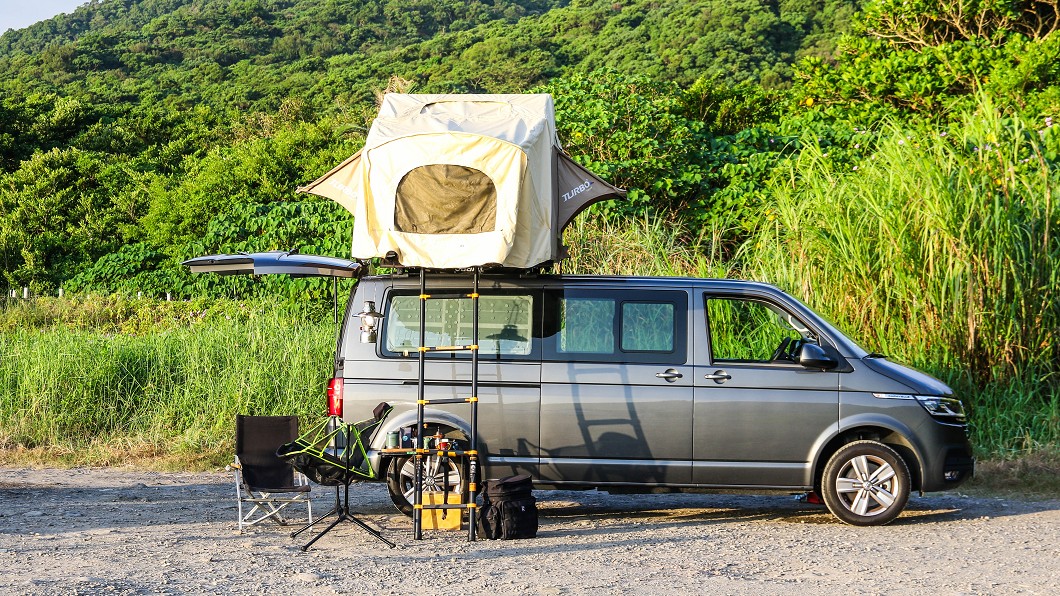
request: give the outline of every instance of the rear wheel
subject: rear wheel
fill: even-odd
[[[443,462],[442,458],[432,456],[424,458],[424,492],[442,493],[447,479],[450,493],[461,495],[466,502],[466,483],[463,468],[456,459],[448,458]],[[400,511],[406,515],[411,516],[413,512],[413,504],[415,496],[415,457],[400,457],[392,460],[387,473],[387,483],[391,499]]]
[[[829,460],[824,470],[822,481],[823,498],[830,512],[844,522],[853,525],[865,526],[886,524],[899,515],[906,505],[910,490],[910,476],[907,465],[897,452],[885,444],[875,441],[856,441],[843,446]]]

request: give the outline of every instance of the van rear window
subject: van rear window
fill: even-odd
[[[533,301],[531,295],[484,295],[480,297],[479,324],[480,358],[494,358],[529,356],[533,350]],[[425,334],[427,346],[470,345],[473,339],[473,304],[469,298],[436,298],[427,301]],[[385,316],[384,329],[384,353],[395,356],[416,356],[419,343],[419,327],[420,301],[418,295],[392,295]],[[451,353],[428,353],[429,357],[469,357],[467,352]]]

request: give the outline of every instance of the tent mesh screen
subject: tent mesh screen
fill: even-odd
[[[447,164],[431,164],[414,168],[404,176],[397,186],[395,205],[395,227],[398,231],[423,234],[471,234],[496,231],[497,190],[494,182],[482,171],[469,167]]]

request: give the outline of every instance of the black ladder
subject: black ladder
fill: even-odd
[[[426,270],[420,268],[420,289],[418,365],[417,429],[415,436],[415,485],[413,509],[414,540],[422,540],[422,518],[424,509],[462,510],[467,509],[469,518],[468,541],[476,541],[478,450],[478,409],[479,347],[479,294],[480,268],[473,269],[473,287],[471,293],[428,294],[426,286]],[[470,345],[426,346],[426,304],[430,298],[469,298],[472,302],[472,338]],[[461,398],[425,399],[425,380],[426,352],[455,352],[468,350],[471,354],[471,396]],[[452,457],[465,459],[467,463],[468,498],[467,503],[459,504],[423,504],[425,459],[432,456],[442,458]],[[440,449],[437,444],[429,449],[425,447],[425,407],[431,404],[438,405],[465,403],[471,406],[470,434],[466,449]]]

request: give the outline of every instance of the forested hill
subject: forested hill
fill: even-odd
[[[523,92],[571,73],[606,72],[659,85],[691,86],[696,80],[711,81],[709,90],[739,87],[754,97],[790,86],[797,59],[828,56],[856,7],[851,0],[226,0],[94,0],[70,13],[0,36],[0,270],[10,287],[28,285],[49,292],[81,275],[74,288],[114,289],[129,276],[141,275],[132,285],[155,292],[160,285],[181,292],[185,279],[173,263],[197,251],[247,248],[242,231],[265,204],[270,213],[296,200],[293,187],[319,174],[356,147],[379,93],[388,87],[419,92]],[[599,167],[616,169],[621,182],[641,186],[636,169],[654,177],[688,156],[689,136],[675,135],[686,147],[660,164],[608,161]],[[329,207],[310,202],[291,207],[315,212],[304,225],[321,234]],[[262,246],[289,244],[306,234],[292,230],[291,236],[268,232]],[[322,251],[341,253],[340,242],[302,242]],[[686,192],[702,174],[690,173],[670,194]],[[750,106],[747,114],[770,113],[772,103]],[[666,89],[639,88],[672,103]],[[220,236],[203,243],[210,223]],[[153,282],[154,268],[170,271]]]
[[[731,81],[758,80],[769,86],[782,86],[792,79],[791,63],[805,54],[827,55],[854,11],[852,0],[579,0],[199,0],[98,0],[67,14],[0,37],[0,70],[5,92],[54,91],[65,95],[118,103],[137,102],[145,96],[177,106],[201,103],[245,109],[269,109],[291,95],[316,98],[324,105],[335,98],[357,101],[384,85],[393,74],[417,82],[422,91],[517,92],[574,68],[585,72],[601,66],[687,84],[704,75]]]

